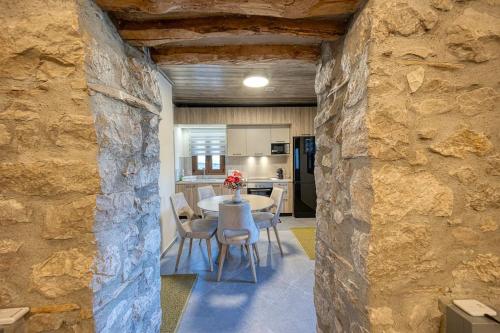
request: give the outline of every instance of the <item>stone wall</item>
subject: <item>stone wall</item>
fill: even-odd
[[[49,331],[53,330],[86,332],[92,329],[92,294],[90,288],[94,253],[96,249],[93,231],[95,202],[100,189],[97,161],[98,148],[93,116],[89,108],[84,67],[85,46],[80,36],[77,5],[71,1],[33,1],[2,1],[0,8],[0,19],[3,31],[0,35],[0,165],[0,307],[29,306],[34,308],[28,322],[29,332]]]
[[[98,92],[91,90],[90,106],[94,115],[97,138],[99,146],[98,163],[101,180],[101,193],[97,198],[97,204],[94,228],[97,247],[96,265],[92,285],[94,307],[93,312],[97,332],[157,332],[161,321],[159,260],[161,235],[159,222],[160,200],[158,193],[159,161],[158,116],[140,107],[131,105],[116,97],[115,91],[123,92],[153,106],[161,105],[155,67],[137,50],[124,44],[107,17],[92,1],[81,1],[80,20],[84,39],[87,47],[86,68],[88,83],[99,87]]]
[[[375,198],[372,210],[372,227],[368,267],[371,284],[370,301],[373,331],[438,332],[444,304],[456,298],[474,298],[500,308],[500,234],[498,230],[500,199],[499,158],[500,134],[498,70],[500,66],[500,5],[492,0],[462,1],[439,0],[423,1],[378,1],[370,2],[369,9],[374,20],[370,55],[369,104],[368,126],[373,169],[372,173]]]
[[[160,289],[159,262],[160,239],[158,182],[159,167],[158,116],[146,110],[159,110],[160,99],[156,82],[156,69],[142,53],[123,44],[105,14],[91,1],[35,1],[1,2],[0,17],[5,31],[0,37],[2,48],[0,52],[0,150],[0,307],[27,306],[32,308],[28,321],[28,332],[157,332],[161,318],[159,293]]]
[[[318,82],[328,87],[342,85],[346,73],[348,82],[322,105],[322,111],[316,120],[319,145],[329,149],[318,155],[318,178],[332,181],[333,192],[325,186],[320,194],[326,201],[319,220],[316,298],[319,331],[436,332],[444,328],[442,312],[451,299],[474,298],[500,308],[500,257],[498,222],[500,204],[499,157],[498,77],[500,42],[500,8],[496,1],[406,0],[371,0],[353,22],[345,44],[336,46],[341,55],[328,57],[329,48],[325,46],[323,56],[340,60],[341,73],[324,61],[318,72]],[[322,115],[345,115],[352,104],[343,93],[352,84],[355,89],[354,96],[367,96],[367,108],[351,114],[350,125],[342,127],[342,117],[322,120]],[[356,176],[345,166],[345,144],[359,152],[367,152],[367,169]],[[368,40],[367,73],[362,75],[356,74],[348,61],[361,52]],[[362,220],[368,221],[370,227],[357,232],[360,222],[352,220],[354,207],[363,207]],[[357,311],[349,313],[344,310],[348,304],[363,303]],[[364,274],[365,283],[360,286],[355,277]],[[353,229],[340,230],[346,219]],[[348,45],[353,37],[360,42],[352,48]],[[340,231],[325,241],[331,229]],[[348,161],[360,160],[360,156],[354,155]],[[332,162],[326,156],[331,150]],[[338,185],[333,179],[344,179]]]

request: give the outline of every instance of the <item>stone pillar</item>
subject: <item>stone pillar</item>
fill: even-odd
[[[159,260],[160,240],[158,183],[159,167],[158,114],[160,101],[156,79],[155,66],[141,53],[123,43],[107,17],[92,1],[35,1],[2,2],[0,20],[7,23],[0,38],[3,46],[0,52],[0,146],[0,307],[17,306],[33,307],[28,320],[29,332],[71,331],[80,332],[157,332],[161,321]]]
[[[317,159],[318,225],[316,299],[319,332],[437,332],[444,327],[443,318],[444,305],[456,298],[475,298],[496,307],[500,306],[500,257],[498,222],[500,204],[499,157],[498,77],[500,42],[500,8],[493,1],[409,0],[371,0],[353,20],[344,42],[323,46],[323,60],[318,70],[317,87],[320,112],[315,120],[319,151]]]

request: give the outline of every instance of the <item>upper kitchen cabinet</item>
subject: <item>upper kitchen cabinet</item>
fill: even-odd
[[[290,139],[290,134],[289,127],[271,127],[271,143],[289,143]]]
[[[314,120],[316,113],[316,108],[309,108],[308,112],[295,113],[294,118],[292,122],[292,136],[314,136]]]
[[[247,156],[247,132],[246,128],[227,128],[227,156]]]
[[[246,142],[247,148],[246,148],[248,156],[266,156],[271,155],[271,129],[268,127],[248,127],[246,130]]]

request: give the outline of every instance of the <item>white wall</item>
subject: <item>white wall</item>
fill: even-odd
[[[174,128],[172,94],[172,86],[163,75],[158,74],[158,81],[160,85],[160,89],[162,104],[161,120],[159,124],[160,156],[160,166],[159,191],[161,200],[160,215],[162,239],[161,246],[161,254],[172,244],[176,236],[176,229],[175,222],[169,199],[171,195],[175,192],[175,168],[174,145]]]

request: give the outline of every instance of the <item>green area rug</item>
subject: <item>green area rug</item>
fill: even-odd
[[[298,227],[296,228],[290,228],[290,229],[298,240],[299,242],[310,259],[315,260],[315,243],[316,227]]]
[[[195,282],[197,278],[197,274],[179,274],[175,275],[170,275],[162,276],[161,287],[162,324],[161,326],[160,333],[174,333],[177,329],[181,317],[183,313]]]

